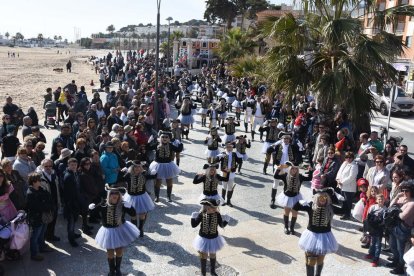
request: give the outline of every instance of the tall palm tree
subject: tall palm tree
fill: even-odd
[[[360,19],[350,17],[349,11],[360,2],[350,0],[303,0],[304,16],[296,19],[292,14],[288,14],[278,19],[273,18],[262,27],[262,34],[274,44],[267,55],[268,81],[272,87],[285,91],[291,96],[311,90],[316,96],[321,113],[328,119],[335,107],[344,108],[351,118],[357,130],[367,130],[369,126],[369,116],[374,105],[372,97],[368,89],[371,83],[375,82],[380,85],[388,81],[397,81],[397,72],[390,63],[403,54],[404,48],[401,40],[393,34],[386,32],[384,26],[378,29],[377,34],[371,37],[364,35]]]
[[[241,28],[231,28],[225,35],[221,41],[219,48],[218,53],[221,59],[226,61],[231,62],[238,58],[240,58],[246,55],[254,53],[254,48],[256,45],[249,33],[241,31]]]
[[[174,40],[179,40],[184,37],[184,36],[183,32],[179,31],[173,31],[173,33],[171,35],[170,39],[176,41]]]
[[[5,35],[6,38],[8,39],[10,36],[9,32],[6,32]]]

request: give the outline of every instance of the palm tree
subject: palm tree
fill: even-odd
[[[9,32],[6,32],[5,35],[6,38],[8,39],[10,36]]]
[[[62,40],[62,36],[60,34],[58,37],[59,42],[63,41]]]
[[[173,31],[172,35],[171,33],[170,39],[176,41],[174,40],[179,40],[184,37],[184,36],[183,32],[179,31]]]
[[[112,24],[108,26],[106,30],[108,32],[112,35],[115,30],[115,28],[113,24]]]
[[[296,19],[292,14],[288,14],[278,19],[273,18],[265,24],[261,32],[274,45],[267,54],[265,65],[268,73],[267,78],[271,87],[285,91],[289,94],[287,100],[295,94],[312,90],[317,98],[319,108],[322,115],[329,119],[335,107],[339,109],[345,109],[358,131],[370,129],[369,120],[373,106],[373,99],[368,89],[373,81],[382,86],[386,81],[397,81],[397,71],[389,64],[402,54],[404,49],[402,42],[394,35],[385,31],[384,25],[379,29],[377,34],[371,37],[364,34],[359,19],[350,17],[349,13],[355,1],[351,0],[323,1],[304,0],[304,16]]]
[[[41,46],[43,41],[44,37],[43,39],[43,34],[41,33],[39,33],[37,37],[38,42]]]
[[[15,42],[20,40],[23,41],[24,37],[20,32],[17,32],[13,39],[14,41],[14,45],[17,43]]]
[[[221,41],[219,48],[218,53],[221,59],[226,61],[231,62],[238,58],[240,58],[246,55],[254,53],[255,42],[251,38],[251,37],[247,32],[243,32],[240,28],[231,28],[226,34]]]
[[[57,41],[58,40],[58,36],[56,35],[54,35],[54,40]]]

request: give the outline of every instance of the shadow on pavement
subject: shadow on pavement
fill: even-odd
[[[269,250],[257,244],[253,241],[247,238],[237,237],[239,238],[226,238],[227,243],[232,246],[245,248],[248,250],[241,253],[257,258],[263,258],[265,257],[270,258],[283,264],[289,264],[293,261],[297,261],[292,256],[283,252],[275,250]]]

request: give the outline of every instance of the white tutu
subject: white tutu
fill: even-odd
[[[203,114],[203,115],[207,114],[208,109],[206,108],[200,108],[197,113],[199,114]]]
[[[200,202],[204,199],[213,199],[220,202],[220,207],[224,202],[225,204],[225,200],[218,194],[213,196],[208,196],[203,194],[203,193],[199,196],[198,201],[199,202]]]
[[[222,142],[223,144],[227,144],[228,142],[232,142],[236,140],[236,136],[233,134],[229,135],[225,134],[222,138]]]
[[[216,93],[216,94],[218,97],[222,97],[224,94],[224,92],[220,90],[219,89]]]
[[[279,206],[289,208],[293,208],[294,206],[298,201],[303,199],[301,193],[293,197],[286,196],[284,193],[285,192],[283,192],[279,194],[276,199]]]
[[[141,213],[146,213],[152,210],[156,207],[155,206],[151,198],[146,191],[144,194],[140,195],[129,195],[127,192],[123,197],[124,201],[125,201],[131,204],[139,215]]]
[[[149,167],[149,171],[150,171],[152,175],[157,174],[157,179],[170,179],[176,177],[180,172],[181,171],[179,167],[172,161],[168,163],[159,163],[155,161],[152,161]]]
[[[261,153],[265,154],[267,153],[267,149],[274,143],[267,142],[263,142],[265,143],[263,144]]]
[[[227,103],[232,104],[236,99],[236,97],[234,96],[230,96],[224,95],[223,97],[225,98]]]
[[[174,142],[172,142],[173,145],[177,147],[179,147],[182,143],[180,140],[176,139],[175,138]],[[180,151],[180,152],[184,151],[184,147],[182,151]]]
[[[243,159],[241,160],[246,161],[248,159],[248,155],[246,154],[242,154],[236,151],[236,153],[237,157]]]
[[[197,114],[197,110],[195,109],[191,109],[191,115],[193,115]]]
[[[221,235],[218,235],[218,237],[211,239],[204,238],[198,235],[197,235],[193,242],[193,246],[197,251],[205,253],[215,253],[221,249],[223,248],[223,247],[226,243],[224,239]]]
[[[112,228],[101,226],[95,238],[96,243],[103,249],[114,249],[128,246],[130,244],[139,236],[140,232],[135,225],[127,221],[121,225],[117,227]]]
[[[232,102],[232,106],[235,108],[242,108],[242,105],[240,101],[236,100]]]
[[[219,114],[219,118],[221,119],[225,119],[227,116],[227,112],[223,112],[225,113]]]
[[[208,149],[205,151],[205,155],[206,153],[207,157],[212,158],[216,158],[219,153],[220,155],[220,151],[218,149],[216,150],[210,150]]]
[[[299,247],[306,252],[308,252],[317,255],[325,255],[329,253],[335,253],[338,249],[338,244],[334,236],[331,231],[323,233],[315,233],[306,229],[302,234],[299,241]]]
[[[180,123],[184,125],[189,125],[194,123],[194,119],[192,115],[193,114],[188,115],[184,115],[180,114],[177,119],[178,119],[182,122]]]

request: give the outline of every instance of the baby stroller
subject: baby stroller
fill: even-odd
[[[26,222],[27,215],[25,211],[20,210],[14,219],[4,225],[0,227],[0,261],[5,259],[10,260],[17,260],[21,258],[21,254],[27,249],[27,245],[29,240],[30,234],[30,230],[28,225]]]
[[[52,101],[48,101],[45,105],[45,121],[44,125],[47,129],[50,125],[51,126],[54,128],[56,128],[56,118],[57,106],[56,102]]]

